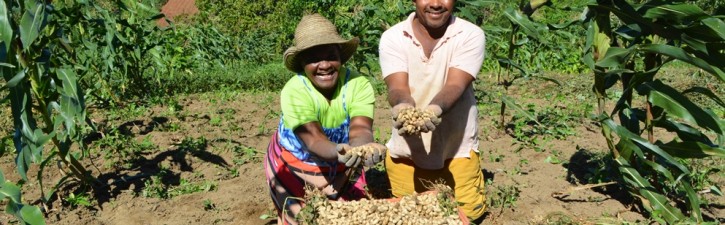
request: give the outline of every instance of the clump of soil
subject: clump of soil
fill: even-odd
[[[422,109],[414,108],[406,108],[402,109],[398,115],[397,120],[403,123],[402,127],[400,129],[402,132],[402,134],[411,135],[418,135],[422,130],[426,123],[426,122],[430,122],[430,118],[436,117],[430,112]]]
[[[466,224],[462,220],[452,196],[451,188],[443,185],[439,190],[426,192],[421,194],[415,194],[394,199],[364,199],[357,201],[328,201],[319,191],[311,190],[307,191],[306,205],[299,214],[297,218],[301,224],[353,224],[386,225],[419,224]]]

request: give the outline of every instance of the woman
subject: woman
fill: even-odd
[[[304,187],[309,186],[319,189],[331,200],[352,200],[364,197],[365,180],[360,164],[365,163],[368,167],[379,162],[384,158],[386,147],[373,142],[372,130],[374,102],[374,91],[368,79],[341,66],[354,54],[360,39],[345,40],[338,34],[334,25],[324,17],[314,14],[303,17],[296,28],[294,40],[295,44],[284,52],[284,62],[286,67],[297,75],[289,79],[281,92],[281,118],[278,128],[271,140],[265,160],[265,168],[272,199],[278,211],[280,224],[295,224],[295,217],[304,205],[300,200],[304,195]],[[359,157],[349,153],[350,148],[366,145],[375,149],[370,155]]]

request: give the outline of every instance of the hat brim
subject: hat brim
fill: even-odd
[[[284,59],[285,67],[289,70],[296,73],[300,73],[304,70],[302,65],[299,61],[299,53],[316,46],[328,44],[338,44],[341,46],[340,51],[340,56],[341,64],[346,63],[353,55],[357,49],[359,42],[359,38],[355,37],[349,40],[337,42],[324,43],[305,47],[306,48],[299,48],[299,49],[295,46],[288,48],[284,53]]]

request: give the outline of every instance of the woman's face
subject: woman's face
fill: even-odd
[[[321,45],[310,48],[301,53],[303,68],[306,75],[312,82],[315,87],[323,94],[333,94],[339,78],[339,70],[341,66],[340,51],[340,46],[335,44],[330,44],[326,45]]]
[[[432,29],[437,29],[442,27],[446,25],[454,9],[455,4],[456,0],[414,0],[416,11],[417,17],[422,25],[427,28]]]

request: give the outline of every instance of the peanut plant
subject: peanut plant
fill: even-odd
[[[712,75],[720,81],[725,81],[725,23],[722,15],[710,15],[697,6],[681,1],[638,1],[634,3],[621,0],[591,0],[585,12],[585,23],[588,30],[585,62],[594,73],[594,91],[598,99],[601,128],[616,167],[620,184],[636,197],[654,220],[662,224],[687,223],[706,223],[701,210],[701,201],[697,190],[693,189],[693,173],[686,160],[695,158],[724,157],[725,121],[709,108],[690,100],[687,94],[700,94],[714,100],[716,107],[725,107],[719,96],[706,87],[697,87],[686,90],[678,90],[665,82],[657,73],[664,65],[675,60],[686,62]],[[621,84],[622,94],[609,114],[604,113],[606,92],[614,87],[617,82]],[[655,135],[655,129],[664,130],[677,137],[671,140],[658,139]],[[685,203],[679,207],[674,203]],[[613,118],[618,117],[619,123]]]

